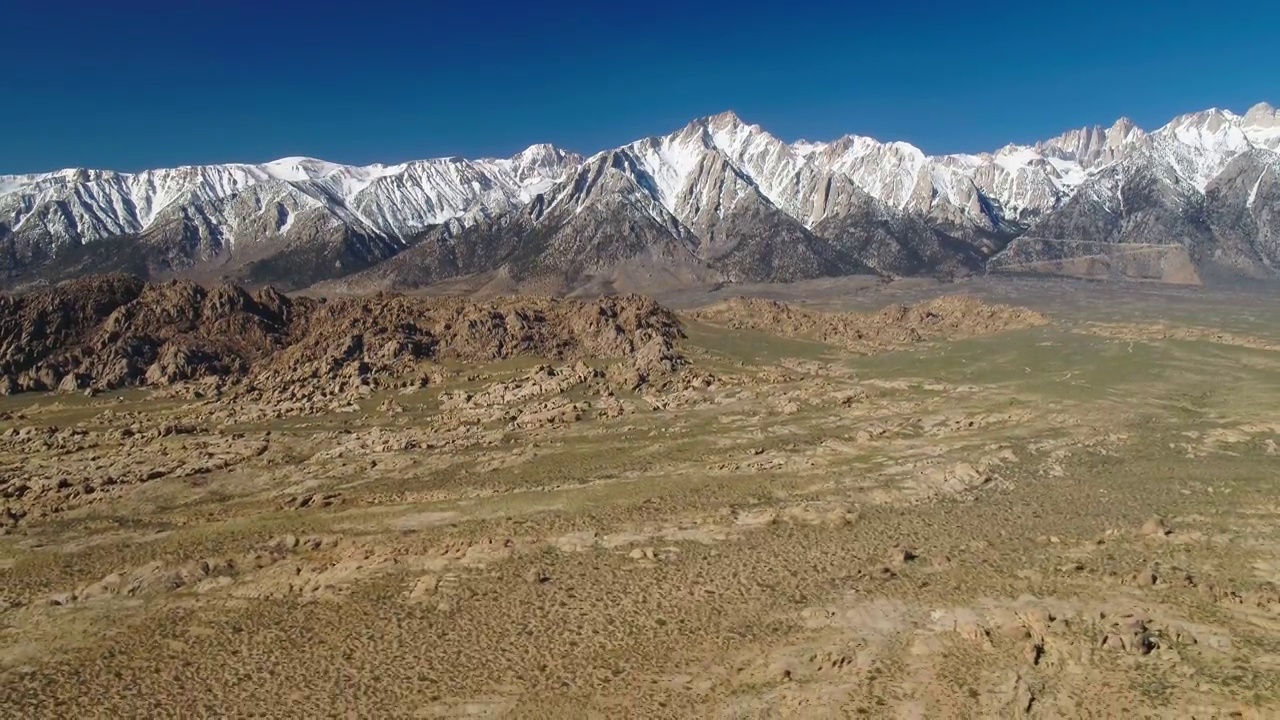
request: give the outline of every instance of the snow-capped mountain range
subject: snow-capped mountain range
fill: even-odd
[[[535,145],[509,159],[469,161],[452,157],[393,165],[347,166],[309,158],[286,158],[258,165],[234,164],[155,169],[132,174],[98,170],[70,169],[48,174],[0,176],[0,202],[5,222],[12,233],[35,232],[57,239],[83,243],[125,234],[142,233],[174,215],[189,215],[193,207],[201,207],[227,245],[233,245],[247,221],[253,233],[262,229],[255,215],[267,215],[276,233],[286,234],[296,213],[320,208],[347,222],[390,235],[408,233],[455,218],[507,210],[548,189],[571,166],[581,161],[580,157],[547,145]],[[230,207],[249,212],[231,213]]]
[[[1126,205],[1126,188],[1142,179],[1143,201],[1173,208],[1186,220],[1188,204],[1221,201],[1224,173],[1251,180],[1232,230],[1248,248],[1192,247],[1193,263],[1212,261],[1256,274],[1275,274],[1280,258],[1269,253],[1280,218],[1275,204],[1280,162],[1280,112],[1262,102],[1241,115],[1216,109],[1183,115],[1149,134],[1123,118],[1109,127],[1082,128],[1030,146],[1010,145],[988,154],[929,156],[910,144],[850,135],[828,142],[786,142],[730,113],[702,118],[669,135],[648,138],[586,158],[551,146],[538,144],[508,159],[434,159],[396,165],[346,166],[308,158],[288,158],[257,165],[235,164],[186,167],[127,173],[77,168],[42,174],[0,176],[0,271],[17,281],[51,267],[86,271],[110,261],[113,246],[154,272],[217,271],[300,285],[369,268],[425,240],[456,256],[469,236],[506,230],[510,254],[531,242],[567,242],[559,260],[591,264],[592,258],[569,258],[573,252],[604,252],[560,236],[630,226],[633,237],[619,239],[628,248],[654,228],[670,247],[659,256],[708,268],[728,279],[781,279],[871,269],[887,272],[929,272],[948,265],[973,268],[1003,254],[1015,238],[1132,245],[1132,219],[1146,210]],[[498,269],[506,257],[481,258],[428,273],[427,279]],[[1187,245],[1181,227],[1161,225],[1143,232],[1143,244]],[[1081,229],[1100,222],[1121,228],[1109,236]],[[573,217],[594,206],[592,226]],[[1042,259],[1006,261],[1005,270]],[[291,265],[301,277],[286,277]]]

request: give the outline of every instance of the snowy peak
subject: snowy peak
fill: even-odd
[[[731,132],[741,128],[752,128],[759,131],[759,126],[749,125],[743,121],[735,111],[731,110],[726,111],[693,121],[697,124],[701,124],[714,132]]]
[[[1262,102],[1251,107],[1243,117],[1241,121],[1241,129],[1252,143],[1257,146],[1274,151],[1280,152],[1280,111],[1266,102]]]
[[[1106,134],[1104,147],[1108,156],[1107,161],[1112,161],[1117,158],[1124,147],[1145,147],[1148,143],[1147,134],[1128,118],[1122,117],[1113,124]]]
[[[332,163],[312,158],[300,157],[289,157],[262,164],[258,167],[271,178],[292,182],[302,182],[318,180],[330,175],[341,172],[345,169],[356,170]]]
[[[831,143],[827,147],[811,156],[814,162],[831,171],[846,175],[861,189],[889,204],[900,209],[911,207],[928,208],[934,193],[931,178],[931,164],[923,152],[914,146],[903,142],[882,143],[870,137],[847,135]]]
[[[1213,110],[1185,115],[1151,136],[1126,117],[1110,125],[1081,128],[1032,146],[1009,145],[990,154],[931,156],[907,142],[885,142],[865,136],[849,135],[824,143],[801,141],[786,143],[731,111],[698,119],[670,135],[651,138],[628,146],[654,179],[659,201],[679,218],[698,214],[683,206],[681,194],[707,152],[721,152],[771,203],[808,227],[815,223],[813,193],[823,179],[836,174],[896,210],[926,215],[960,232],[997,232],[1009,222],[1025,224],[1061,205],[1091,174],[1136,152],[1160,145],[1168,164],[1183,178],[1201,188],[1237,154],[1254,145],[1242,128],[1247,124],[1250,134],[1280,143],[1274,109],[1263,105],[1252,111],[1249,122],[1227,111]]]
[[[723,150],[731,156],[739,153],[762,140],[771,144],[784,145],[779,140],[763,130],[762,126],[744,123],[734,112],[730,111],[705,119],[703,122],[714,146]]]
[[[1181,115],[1152,134],[1157,147],[1157,155],[1176,170],[1177,174],[1203,192],[1211,180],[1222,171],[1233,158],[1254,147],[1241,127],[1242,118],[1232,112],[1215,108],[1205,111]]]
[[[719,207],[719,198],[728,185],[730,194],[738,183],[754,184],[754,179],[738,167],[726,147],[739,157],[755,153],[753,149],[762,139],[767,145],[782,144],[755,126],[746,126],[730,112],[697,120],[671,135],[649,138],[627,146],[626,151],[633,157],[643,178],[650,184],[654,198],[669,212],[687,222],[704,216],[707,206]]]
[[[1273,151],[1280,149],[1280,122],[1273,107],[1266,103],[1259,103],[1242,116],[1227,110],[1215,108],[1181,115],[1149,135],[1126,118],[1122,118],[1105,130],[1100,126],[1070,131],[1060,136],[1037,144],[1035,150],[1058,162],[1058,169],[1066,179],[1072,176],[1071,169],[1062,163],[1072,163],[1085,174],[1095,172],[1132,154],[1152,150],[1154,160],[1168,165],[1181,178],[1201,190],[1235,157],[1254,148]]]
[[[1280,112],[1273,106],[1266,102],[1260,102],[1250,108],[1242,118],[1242,126],[1248,128],[1257,127],[1262,128],[1280,126]]]
[[[532,145],[506,161],[516,179],[523,182],[532,178],[545,179],[555,179],[563,175],[567,169],[580,164],[584,158],[575,154],[546,143]]]
[[[750,180],[768,201],[794,218],[801,217],[807,176],[814,174],[806,156],[796,152],[794,148],[756,125],[748,125],[739,120],[714,123],[709,127],[712,146],[724,156],[734,169]]]
[[[1217,153],[1229,152],[1238,153],[1249,149],[1250,144],[1241,127],[1241,118],[1233,113],[1215,108],[1205,111],[1180,116],[1156,132],[1157,136],[1176,139],[1179,143],[1194,148]]]
[[[1107,138],[1109,143],[1117,144],[1131,141],[1145,134],[1132,120],[1126,117],[1121,117],[1107,130]]]
[[[626,148],[600,153],[588,159],[546,195],[535,199],[526,209],[534,222],[535,234],[547,247],[546,257],[534,261],[535,265],[549,263],[557,269],[595,267],[655,254],[668,259],[690,260],[694,239],[683,225],[657,201],[654,182],[632,153]]]

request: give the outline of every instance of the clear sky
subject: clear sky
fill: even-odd
[[[1215,106],[1241,111],[1263,99],[1280,106],[1280,2],[1077,0],[1073,2],[865,2],[670,0],[562,0],[558,2],[343,0],[0,0],[0,57],[0,175],[81,166],[121,169],[232,161],[258,162],[295,154],[359,164],[451,155],[507,156],[534,142],[548,142],[586,153],[679,128],[692,118],[731,109],[785,139],[830,139],[849,132],[912,142],[930,153],[990,151],[1008,142],[1031,142],[1082,125],[1109,124],[1123,114],[1152,129],[1179,113]]]

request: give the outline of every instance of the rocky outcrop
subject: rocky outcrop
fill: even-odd
[[[874,313],[827,313],[808,310],[769,300],[740,297],[693,312],[692,317],[698,321],[740,329],[751,329],[838,345],[860,352],[872,352],[935,339],[957,339],[1046,324],[1049,320],[1040,313],[1024,308],[988,303],[968,296],[946,296],[912,306],[893,305]]]
[[[338,395],[364,388],[429,384],[441,362],[482,363],[517,357],[571,360],[596,357],[629,359],[645,373],[674,368],[669,359],[682,332],[674,314],[649,299],[637,296],[607,297],[592,301],[529,299],[483,303],[454,298],[422,297],[383,294],[374,296],[336,299],[315,305],[295,329],[293,342],[248,372],[245,393],[270,396],[285,392],[310,395]]]
[[[163,385],[202,378],[223,378],[248,392],[273,393],[293,389],[311,394],[318,387],[368,386],[389,381],[426,383],[435,364],[443,361],[482,362],[524,356],[561,360],[599,357],[631,359],[641,373],[672,368],[679,359],[674,347],[682,333],[673,313],[640,296],[614,296],[591,301],[531,299],[481,303],[454,298],[416,297],[386,294],[329,300],[289,297],[267,288],[252,294],[237,286],[224,284],[208,289],[187,280],[150,284],[129,276],[103,276],[74,281],[24,296],[0,296],[0,392],[99,390],[138,385]]]
[[[162,385],[209,375],[228,375],[246,372],[250,364],[284,345],[295,310],[293,301],[269,288],[252,295],[234,285],[219,285],[210,290],[187,280],[148,285],[131,276],[111,275],[82,279],[20,297],[3,297],[0,318],[0,391],[107,389],[138,384]]]

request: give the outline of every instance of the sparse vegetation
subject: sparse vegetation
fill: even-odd
[[[86,396],[24,393],[0,401],[0,716],[571,716],[788,717],[839,716],[1012,717],[1273,715],[1280,711],[1280,504],[1275,485],[1280,433],[1280,327],[1236,299],[1240,325],[1221,320],[1212,304],[1155,305],[1141,298],[1104,316],[1064,304],[1045,318],[969,332],[865,337],[856,354],[837,336],[761,326],[730,327],[722,313],[682,318],[683,338],[669,338],[681,361],[641,378],[632,373],[637,343],[610,353],[435,362],[431,383],[376,382],[300,407],[275,392],[194,394],[199,382]],[[1152,331],[1155,312],[1172,319]]]

